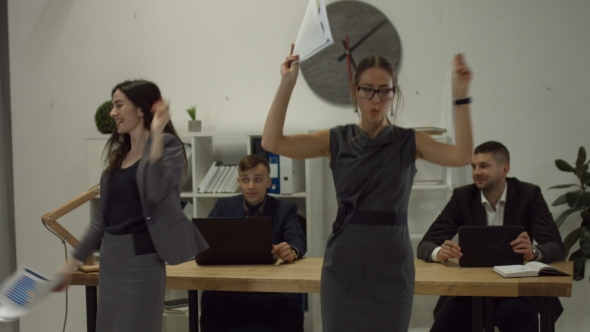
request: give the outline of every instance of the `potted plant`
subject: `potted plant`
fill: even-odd
[[[112,108],[112,100],[107,100],[98,107],[95,114],[95,123],[97,128],[100,133],[105,134],[112,134],[115,129],[115,123],[114,119],[110,115]]]
[[[201,130],[201,122],[200,120],[196,120],[196,106],[192,106],[186,110],[189,115],[191,119],[188,123],[188,131],[191,132],[200,132]]]
[[[559,185],[554,186],[548,189],[561,189],[574,187],[574,189],[563,194],[556,199],[551,206],[558,206],[563,204],[567,204],[569,208],[563,212],[555,221],[559,228],[572,213],[579,212],[582,219],[580,226],[567,235],[564,240],[565,256],[569,256],[569,260],[574,262],[574,280],[580,280],[584,278],[585,263],[590,257],[590,191],[588,191],[590,184],[590,174],[588,170],[590,162],[587,158],[585,148],[581,146],[578,151],[578,155],[574,166],[561,159],[555,160],[555,164],[558,169],[565,172],[573,173],[580,183],[575,183]],[[570,250],[576,242],[579,242],[580,249],[568,255]]]

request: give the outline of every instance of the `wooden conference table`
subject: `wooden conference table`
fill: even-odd
[[[453,260],[445,264],[431,263],[415,260],[416,278],[414,295],[425,295],[473,296],[473,330],[480,332],[483,324],[484,307],[493,307],[493,297],[542,296],[541,323],[541,332],[554,332],[555,307],[556,297],[571,297],[573,277],[550,277],[504,278],[493,272],[491,268],[462,268]],[[197,290],[213,290],[302,293],[319,293],[322,258],[308,257],[291,264],[224,266],[199,266],[193,261],[174,266],[167,266],[167,289],[189,289],[189,323],[190,331],[198,331],[198,300]],[[72,285],[86,285],[87,327],[88,332],[95,332],[98,273],[90,273],[74,272]],[[573,262],[563,261],[550,264],[573,275]],[[493,310],[485,310],[487,316],[492,318]],[[488,324],[485,331],[493,331],[493,327]],[[493,319],[485,319],[490,323]]]

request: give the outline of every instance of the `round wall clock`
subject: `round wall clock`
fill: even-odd
[[[332,45],[300,64],[302,73],[312,90],[326,100],[340,104],[351,104],[349,84],[346,36],[348,36],[348,48],[350,52],[350,65],[353,76],[357,63],[367,56],[376,54],[387,57],[397,69],[401,58],[401,47],[399,35],[394,27],[384,14],[374,7],[366,3],[357,1],[339,1],[327,5],[327,14],[334,42]]]

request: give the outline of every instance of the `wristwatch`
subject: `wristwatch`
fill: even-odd
[[[291,250],[292,253],[295,258],[293,259],[296,260],[299,258],[298,250],[297,249],[292,247]]]
[[[540,255],[540,253],[536,246],[532,246],[533,253],[534,255],[534,259],[533,257],[532,261],[538,260],[537,259]]]

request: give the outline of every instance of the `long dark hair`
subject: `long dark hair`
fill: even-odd
[[[162,98],[160,91],[157,85],[149,81],[143,80],[128,80],[116,85],[112,90],[111,98],[118,89],[133,103],[133,105],[140,108],[143,114],[143,123],[145,128],[149,130],[153,117],[151,110],[154,104]],[[108,174],[121,167],[122,162],[131,148],[130,134],[118,134],[116,128],[103,149],[104,173]],[[187,165],[186,151],[173,125],[171,119],[162,132],[173,134],[181,143],[184,155],[185,172]]]

